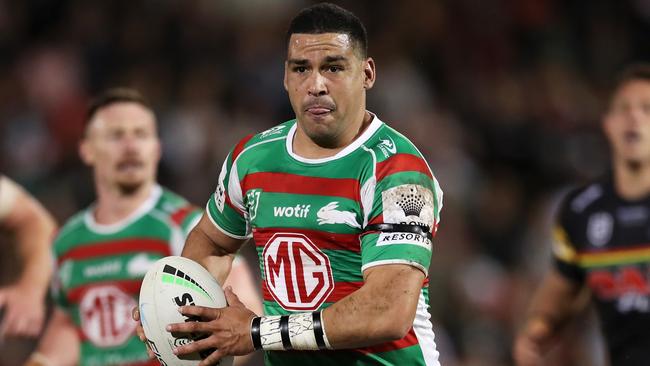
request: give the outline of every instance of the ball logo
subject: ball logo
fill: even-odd
[[[273,298],[286,310],[297,310],[306,311],[318,309],[333,290],[334,284],[329,259],[307,236],[301,234],[287,233],[275,233],[266,244],[263,253],[265,269],[266,284]]]
[[[107,347],[116,346],[124,343],[134,332],[136,324],[131,318],[131,311],[137,304],[135,300],[116,286],[105,286],[88,290],[83,296],[80,303],[81,327],[83,332],[90,341],[97,346],[102,347]]]

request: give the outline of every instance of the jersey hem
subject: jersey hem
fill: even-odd
[[[208,207],[209,203],[206,206],[206,213],[209,219],[216,228],[224,234],[232,238],[242,240],[248,239],[252,236],[250,234],[248,235],[243,236],[234,234],[229,232],[218,224],[213,218]]]
[[[406,264],[416,268],[423,272],[425,275],[425,277],[428,277],[428,272],[424,266],[419,263],[413,261],[397,259],[390,260],[381,260],[367,263],[361,267],[361,272],[363,272],[367,269],[372,267],[391,264]]]

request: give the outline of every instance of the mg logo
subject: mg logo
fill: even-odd
[[[120,345],[126,341],[133,333],[135,329],[135,323],[131,318],[131,309],[137,305],[136,301],[130,296],[115,286],[106,286],[104,287],[92,288],[85,293],[80,303],[81,326],[84,333],[93,344],[100,347],[108,347]]]
[[[263,253],[265,269],[266,284],[273,298],[286,310],[309,311],[316,310],[325,300],[333,290],[334,284],[329,259],[307,236],[301,234],[287,233],[275,233],[266,244]]]

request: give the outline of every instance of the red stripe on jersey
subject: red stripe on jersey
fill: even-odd
[[[341,197],[357,201],[360,201],[360,188],[358,180],[349,178],[331,178],[315,177],[275,172],[259,172],[246,175],[242,182],[242,191],[245,192],[251,189],[258,188],[266,192],[286,193],[312,195]]]
[[[179,209],[171,215],[171,220],[178,225],[181,225],[185,218],[195,209],[192,205],[188,205]]]
[[[368,224],[377,224],[384,223],[383,213],[380,213],[380,214],[373,218],[369,220]]]
[[[165,256],[171,255],[169,243],[158,239],[140,238],[135,238],[131,239],[127,239],[103,242],[95,243],[73,248],[61,256],[58,260],[59,264],[67,260],[83,260],[96,257],[111,255],[116,255],[139,252],[155,252]]]
[[[330,303],[334,303],[339,301],[345,297],[349,295],[363,286],[363,282],[336,282],[333,290],[330,295],[326,298],[324,302]],[[262,290],[263,300],[271,302],[276,303],[276,301],[267,286],[266,281],[262,281]]]
[[[384,352],[397,350],[409,347],[415,345],[419,343],[416,335],[413,328],[411,328],[405,337],[397,341],[388,342],[374,346],[357,349],[353,350],[364,354],[372,354]]]
[[[80,286],[74,288],[66,294],[66,298],[70,303],[74,304],[78,303],[86,292],[90,289],[98,287],[104,287],[113,286],[118,288],[128,295],[138,296],[139,295],[142,279],[132,279],[130,280],[126,280],[106,281],[98,283],[91,283],[86,285]]]
[[[344,234],[313,230],[294,228],[253,228],[253,234],[254,242],[257,247],[264,247],[269,240],[274,234],[283,233],[299,233],[308,237],[319,249],[340,250],[346,250],[360,253],[360,233],[356,234]]]
[[[381,181],[384,178],[392,174],[407,171],[416,171],[426,175],[431,178],[433,178],[431,171],[425,161],[421,158],[415,155],[402,153],[394,155],[387,159],[377,164],[376,178],[377,182]]]
[[[231,161],[234,162],[238,156],[244,149],[246,144],[254,135],[255,134],[249,134],[239,141],[233,150]]]

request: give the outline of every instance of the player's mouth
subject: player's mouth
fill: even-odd
[[[305,107],[305,111],[308,115],[314,119],[321,119],[331,114],[335,110],[335,106],[331,103],[324,103],[319,102],[315,103],[310,103]]]
[[[637,143],[641,141],[641,134],[635,131],[626,131],[623,136],[624,141],[627,143]]]
[[[125,160],[118,162],[117,167],[118,171],[124,172],[128,172],[140,169],[145,165],[142,161],[134,159],[127,159],[129,160]]]

